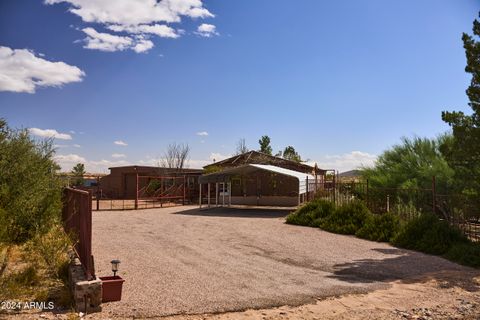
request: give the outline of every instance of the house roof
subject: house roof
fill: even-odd
[[[306,192],[306,187],[307,179],[313,182],[315,178],[313,175],[300,172],[276,166],[271,165],[255,164],[247,164],[240,166],[236,167],[227,169],[217,172],[209,174],[204,175],[199,177],[199,183],[229,182],[232,176],[240,174],[250,174],[260,170],[265,171],[273,172],[278,174],[292,177],[296,178],[299,182],[299,193],[301,194]]]
[[[312,172],[314,169],[314,167],[306,164],[278,157],[257,151],[253,150],[242,154],[238,155],[204,166],[204,169],[208,169],[209,167],[218,166],[222,167],[225,166],[238,166],[246,164],[253,164],[258,163],[274,165],[278,167],[284,167],[284,165],[293,168],[306,172]],[[317,173],[325,171],[317,168]]]
[[[154,166],[149,166],[129,165],[125,165],[127,166],[123,166],[109,167],[109,170],[138,170],[149,171],[147,170],[156,171],[161,171],[165,170],[170,171],[174,171],[178,170],[182,172],[202,172],[202,169],[188,168],[176,169],[178,168],[170,168]]]

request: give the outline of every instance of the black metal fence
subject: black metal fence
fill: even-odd
[[[308,181],[308,194],[307,199],[322,199],[333,202],[336,205],[342,205],[354,201],[362,200],[372,213],[379,214],[390,212],[399,216],[402,220],[407,221],[424,213],[431,213],[437,215],[439,218],[447,221],[461,230],[471,239],[475,241],[480,241],[480,209],[477,202],[462,195],[452,194],[438,194],[435,187],[435,180],[433,179],[431,188],[422,189],[418,188],[383,188],[370,186],[368,181],[362,182],[327,182],[317,183]]]

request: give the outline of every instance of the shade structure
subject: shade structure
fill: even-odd
[[[209,174],[199,177],[199,183],[201,184],[223,182],[230,182],[232,177],[238,175],[247,175],[252,174],[258,171],[266,171],[275,173],[281,175],[293,177],[299,180],[298,187],[298,194],[303,194],[307,192],[307,180],[314,181],[315,177],[312,175],[271,165],[255,164],[249,164],[237,167],[228,169],[222,171]]]

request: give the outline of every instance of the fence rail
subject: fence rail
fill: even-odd
[[[321,199],[333,202],[336,205],[346,204],[358,200],[363,201],[370,211],[375,214],[382,214],[388,212],[396,214],[403,220],[407,221],[424,213],[431,213],[436,215],[440,218],[447,221],[461,230],[473,241],[480,241],[480,209],[477,203],[471,201],[462,195],[452,194],[437,194],[435,186],[435,180],[432,179],[432,188],[421,189],[419,188],[383,188],[370,186],[368,182],[327,182],[321,183],[309,182],[307,199]]]
[[[80,260],[89,281],[95,278],[94,262],[92,252],[92,197],[89,192],[81,190],[69,188],[64,188],[63,195],[63,203],[62,218],[65,231],[76,239],[74,249]]]

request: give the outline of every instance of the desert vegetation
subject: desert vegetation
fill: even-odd
[[[407,221],[392,213],[378,214],[372,214],[364,204],[359,200],[336,207],[331,202],[323,200],[312,200],[287,216],[285,223],[313,227],[317,227],[330,232],[350,235],[354,235],[360,238],[381,242],[389,242],[397,247],[419,251],[430,254],[439,255],[464,265],[480,268],[480,244],[471,242],[462,232],[448,223],[429,213],[421,214]]]
[[[59,305],[70,306],[70,297],[67,285],[68,251],[71,245],[71,240],[65,233],[61,225],[61,184],[56,174],[59,168],[53,159],[54,153],[52,141],[48,140],[33,141],[26,130],[10,129],[5,121],[0,119],[0,273],[0,300],[40,301],[38,302],[54,301]]]

